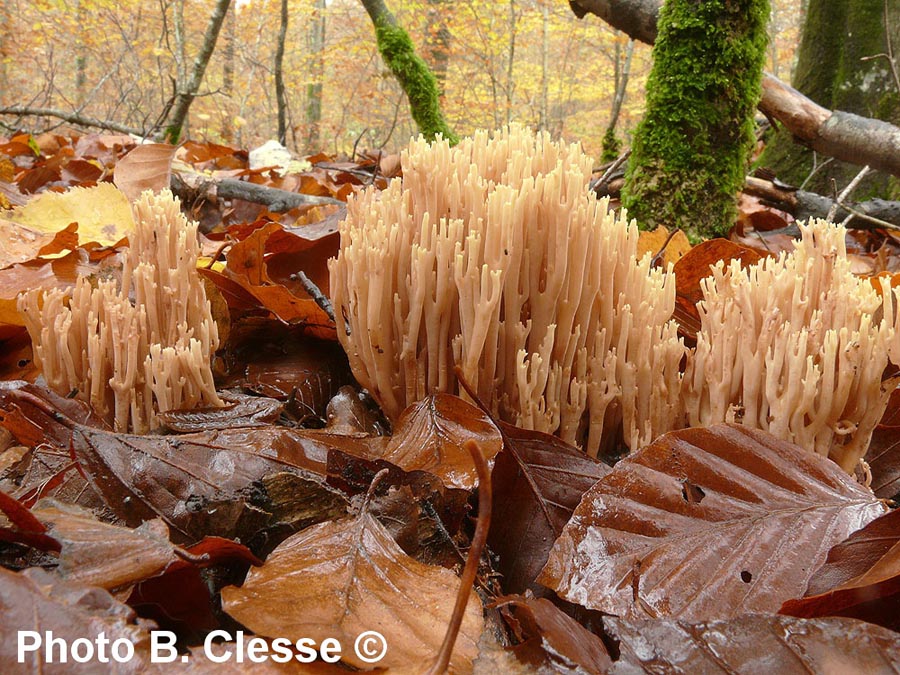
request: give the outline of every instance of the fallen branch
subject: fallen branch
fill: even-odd
[[[840,111],[827,110],[770,74],[764,74],[759,108],[766,115],[781,122],[794,136],[796,140],[818,152],[854,164],[868,166],[900,177],[900,128],[886,122]],[[651,44],[655,41],[661,0],[570,0],[570,5],[577,16],[582,17],[588,13],[594,14],[613,27],[640,41]]]
[[[329,197],[307,195],[255,184],[231,178],[218,180],[213,180],[208,177],[192,173],[172,173],[171,190],[185,202],[192,201],[199,195],[211,200],[220,199],[238,199],[266,206],[273,213],[285,212],[299,206],[339,205],[344,203],[336,199]]]
[[[0,115],[8,115],[22,117],[50,117],[57,118],[70,123],[85,127],[91,127],[105,129],[121,133],[144,137],[145,133],[143,130],[83,115],[79,113],[52,108],[46,108],[22,106],[8,106],[0,108]]]
[[[789,213],[799,220],[806,220],[810,218],[825,218],[835,206],[835,200],[815,193],[798,190],[790,190],[779,187],[767,180],[748,176],[743,189],[744,193],[758,197],[768,205]],[[835,221],[845,220],[851,214],[855,216],[853,222],[847,224],[850,229],[869,229],[873,227],[900,228],[900,202],[880,199],[872,199],[867,201],[858,203],[838,204],[834,216]],[[864,225],[861,220],[869,225]]]

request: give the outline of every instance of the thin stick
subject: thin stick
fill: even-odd
[[[313,281],[309,279],[303,271],[299,271],[291,276],[291,278],[298,280],[306,291],[316,303],[327,315],[332,322],[336,322],[332,304]]]
[[[464,447],[468,450],[475,464],[479,482],[478,490],[479,506],[476,530],[468,554],[451,620],[435,662],[428,671],[428,675],[439,675],[447,671],[454,646],[464,617],[466,606],[476,578],[480,559],[486,544],[490,524],[492,504],[492,491],[490,473],[481,449],[477,442],[471,439],[466,442]]]
[[[866,164],[848,185],[844,189],[841,193],[837,195],[833,204],[826,217],[826,221],[833,222],[838,209],[844,206],[843,201],[858,185],[863,178],[870,172],[870,166]]]

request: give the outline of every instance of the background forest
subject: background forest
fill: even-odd
[[[550,131],[555,137],[582,142],[586,152],[599,159],[603,134],[612,123],[625,141],[643,113],[644,85],[651,63],[649,46],[633,42],[592,14],[579,21],[565,2],[538,0],[491,2],[432,0],[399,0],[389,5],[443,85],[443,110],[452,129],[461,135],[515,121]],[[187,79],[214,4],[213,0],[160,0],[156,4],[134,0],[4,0],[0,5],[0,108],[23,106],[77,114],[116,125],[120,131],[150,132],[164,117],[179,83]],[[358,0],[289,0],[282,71],[286,88],[287,146],[299,154],[351,154],[355,147],[394,150],[415,133],[406,98],[378,55],[371,21]],[[277,135],[277,101],[274,74],[283,6],[279,0],[242,0],[231,4],[197,99],[192,104],[186,136],[196,139],[252,148]],[[777,0],[772,5],[766,70],[788,82],[806,3]],[[57,125],[60,120],[2,117],[7,130]],[[619,108],[615,94],[628,82]]]

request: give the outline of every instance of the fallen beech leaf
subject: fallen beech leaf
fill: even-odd
[[[144,523],[136,529],[115,526],[100,522],[87,510],[50,500],[41,500],[32,510],[33,514],[49,527],[49,534],[62,544],[58,570],[64,578],[112,591],[159,574],[170,564],[176,560],[168,529],[162,520],[156,519]]]
[[[900,627],[900,511],[894,510],[870,523],[831,549],[824,564],[811,578],[804,597],[785,602],[780,613],[798,617],[847,616],[858,618],[896,630]]]
[[[271,514],[267,509],[267,496],[258,482],[266,476],[287,471],[298,474],[298,493],[303,485],[309,498],[320,506],[315,522],[332,517],[344,509],[344,497],[324,484],[328,446],[293,429],[277,427],[227,429],[176,436],[144,436],[110,433],[76,426],[72,443],[75,454],[90,482],[110,507],[131,527],[159,516],[172,528],[175,539],[194,540],[208,534],[245,540],[270,523]]]
[[[228,572],[244,574],[248,565],[262,565],[260,561],[242,544],[217,537],[207,537],[188,548],[187,552],[194,558],[190,561],[179,558],[170,563],[162,574],[137,583],[128,598],[128,604],[140,612],[141,616],[153,619],[161,628],[177,632],[182,640],[203,640],[206,632],[219,627],[208,577],[201,574],[201,568],[229,565]]]
[[[3,243],[3,247],[0,251],[0,269],[38,257],[40,250],[54,241],[56,237],[56,233],[36,231],[26,226],[0,219],[0,239]]]
[[[612,661],[600,638],[589,631],[545,598],[530,598],[522,596],[507,596],[496,599],[495,604],[508,612],[512,610],[521,633],[517,638],[540,644],[545,666],[552,669],[571,669],[599,675],[607,672],[612,666]]]
[[[831,461],[763,432],[734,424],[670,432],[616,465],[610,473],[587,492],[552,551],[539,580],[566,599],[589,608],[621,616],[668,616],[693,621],[715,620],[752,612],[774,612],[804,586],[832,546],[886,511],[884,505]],[[703,496],[698,500],[690,497],[689,485],[700,489]]]
[[[507,593],[519,593],[531,588],[536,594],[546,590],[533,583],[545,563],[554,541],[559,537],[585,492],[609,471],[609,467],[553,436],[539,432],[525,430],[501,423],[506,442],[504,449],[497,457],[492,474],[494,508],[488,544],[499,559],[497,570],[503,575],[502,586]]]
[[[429,396],[404,410],[397,422],[393,435],[388,442],[383,459],[407,471],[420,470],[430,472],[438,476],[447,487],[468,490],[474,489],[477,485],[477,474],[469,452],[463,446],[467,440],[477,441],[489,466],[502,446],[500,433],[485,413],[476,407],[451,394],[439,393]]]
[[[167,144],[149,143],[137,146],[116,162],[113,177],[113,182],[125,195],[129,201],[136,201],[145,190],[151,190],[155,192],[169,188],[171,173],[171,165],[177,146]]]
[[[775,673],[782,675],[807,675],[811,673],[896,673],[900,667],[900,651],[897,646],[897,635],[881,627],[845,618],[800,619],[775,615],[754,615],[750,614],[723,621],[691,623],[669,619],[631,621],[613,617],[603,618],[607,631],[618,644],[622,655],[609,672],[613,675],[639,673],[701,673],[708,675]]]
[[[883,422],[875,427],[865,459],[869,466],[872,473],[871,487],[877,496],[884,499],[892,499],[900,495],[900,426],[897,419],[892,417],[891,422],[897,426],[886,426]],[[891,401],[895,398],[892,394]]]
[[[123,638],[134,645],[134,658],[118,667],[115,672],[123,674],[145,672],[150,665],[150,630],[155,628],[154,623],[135,618],[133,610],[116,600],[107,591],[64,580],[39,568],[32,568],[18,574],[0,567],[0,611],[5,629],[0,632],[0,663],[4,664],[4,673],[86,673],[97,672],[96,661],[85,665],[75,664],[53,667],[44,663],[42,651],[26,653],[24,663],[18,664],[18,631],[31,630],[44,635],[49,631],[69,645],[78,639],[85,638],[93,642],[102,632],[111,643]]]
[[[306,271],[323,293],[327,293],[326,274],[315,274],[315,269],[324,269],[327,259],[337,252],[338,240],[332,237],[312,242],[284,232],[279,223],[269,223],[233,246],[226,256],[227,264],[225,273],[256,298],[260,304],[283,322],[305,325],[312,336],[334,339],[333,323],[324,312],[300,287],[299,281],[291,281],[288,276],[299,271]],[[271,278],[267,267],[273,265]]]
[[[219,396],[226,402],[226,407],[186,410],[176,410],[159,413],[158,417],[168,430],[180,433],[188,433],[206,430],[261,426],[265,426],[277,420],[284,408],[284,404],[272,398],[223,392]]]
[[[375,629],[386,639],[386,653],[377,666],[388,668],[420,664],[424,667],[436,656],[453,610],[459,579],[447,569],[423,565],[405,555],[375,517],[364,511],[358,518],[318,524],[292,536],[280,544],[261,567],[251,570],[242,586],[222,589],[223,610],[259,635],[288,638],[293,641],[305,636],[320,642],[326,638],[335,638],[343,645],[352,645],[360,634]],[[471,673],[483,624],[481,605],[476,595],[470,596],[450,665],[450,673]],[[367,668],[372,665],[360,659],[351,649],[344,648],[341,659],[354,667]]]
[[[101,183],[91,188],[74,187],[63,193],[45,192],[35,197],[26,205],[4,213],[5,218],[38,231],[55,233],[66,228],[73,222],[77,222],[80,239],[83,243],[93,241],[103,245],[112,246],[128,235],[134,226],[130,203],[126,195],[110,183]]]

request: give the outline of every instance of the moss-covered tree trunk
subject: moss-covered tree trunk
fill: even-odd
[[[454,143],[458,140],[443,117],[439,100],[440,94],[437,80],[425,62],[416,52],[409,34],[400,25],[382,0],[361,0],[375,27],[376,38],[379,51],[386,64],[397,79],[409,101],[411,114],[418,127],[420,133],[428,140],[432,140],[439,134]]]
[[[880,119],[900,126],[900,94],[887,60],[877,55],[887,53],[887,47],[883,0],[809,0],[808,9],[792,85],[818,104],[828,108]],[[789,132],[781,129],[769,142],[764,158],[765,164],[775,170],[782,180],[799,185],[809,176],[813,168],[813,152],[795,142]],[[859,166],[833,160],[814,174],[804,188],[810,191],[831,195],[833,182],[840,189],[849,183],[859,170]],[[898,182],[884,175],[870,174],[854,192],[854,199],[898,196]],[[894,51],[900,49],[900,3],[893,1],[888,2],[887,26]],[[820,156],[819,164],[828,159]]]
[[[660,11],[657,38],[653,49],[654,63],[647,85],[647,110],[635,134],[622,202],[644,228],[659,226],[679,227],[695,238],[721,236],[732,226],[736,215],[736,195],[743,183],[753,139],[753,116],[760,94],[760,82],[766,47],[766,25],[769,14],[769,0],[667,0]]]

